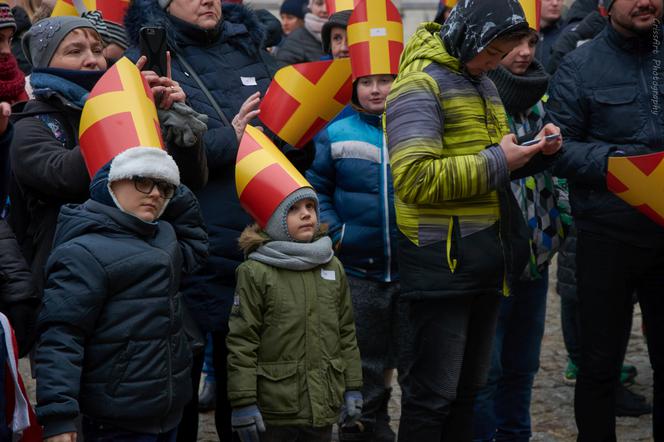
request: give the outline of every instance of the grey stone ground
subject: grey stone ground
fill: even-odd
[[[562,374],[566,361],[566,354],[563,343],[560,325],[560,303],[555,291],[551,290],[549,294],[546,327],[541,356],[541,367],[535,383],[532,407],[533,433],[533,441],[551,442],[575,441],[576,431],[573,416],[573,387],[562,382]],[[639,373],[634,390],[652,400],[652,374],[647,356],[646,345],[641,329],[641,318],[637,307],[627,358],[627,362],[637,366]],[[647,415],[639,418],[618,418],[618,441],[652,441],[651,416]],[[214,428],[213,413],[201,414],[200,442],[218,442]],[[398,385],[394,387],[396,392],[390,405],[390,410],[396,430],[400,413]],[[26,363],[22,360],[22,370],[24,379],[29,378]],[[552,272],[551,287],[555,288],[555,267]],[[29,389],[34,399],[34,382],[29,382]]]

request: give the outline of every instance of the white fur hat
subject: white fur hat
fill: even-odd
[[[108,183],[124,179],[130,179],[134,176],[140,176],[162,180],[176,186],[180,185],[180,176],[178,166],[169,154],[165,151],[159,148],[149,147],[133,147],[117,155],[112,161],[108,177]]]

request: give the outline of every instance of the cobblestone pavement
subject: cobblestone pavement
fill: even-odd
[[[573,387],[564,383],[562,375],[566,362],[566,354],[563,343],[560,325],[560,307],[559,298],[553,289],[549,291],[547,320],[541,358],[541,367],[535,382],[532,405],[533,441],[550,442],[575,441],[576,429],[573,417]],[[652,400],[652,374],[648,360],[645,340],[641,332],[641,317],[637,307],[627,358],[627,363],[635,365],[639,373],[635,384],[632,389]],[[618,441],[652,441],[651,414],[638,418],[617,418]],[[214,428],[213,413],[200,414],[201,420],[199,442],[218,442]],[[399,401],[400,395],[398,386],[395,386],[395,393],[390,404],[390,412],[396,430],[400,413]],[[21,365],[24,379],[28,378],[27,365],[24,360]],[[551,273],[552,277],[550,286],[555,289],[555,266]],[[29,389],[34,399],[34,382],[28,382]]]

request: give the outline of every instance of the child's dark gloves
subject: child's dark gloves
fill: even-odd
[[[344,404],[343,404],[340,416],[339,423],[343,425],[348,425],[352,424],[360,418],[361,416],[363,404],[363,398],[360,391],[348,391],[344,393]]]
[[[232,412],[231,422],[233,430],[237,432],[239,437],[242,442],[260,442],[259,432],[265,432],[265,425],[260,411],[256,405],[252,405],[235,409]]]

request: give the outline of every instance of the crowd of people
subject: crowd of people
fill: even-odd
[[[562,329],[569,363],[561,378],[575,385],[574,408],[579,442],[616,441],[616,417],[652,414],[653,440],[664,440],[664,272],[664,211],[661,207],[664,145],[663,0],[576,0],[567,7],[562,0],[466,0],[439,5],[434,21],[422,23],[406,41],[394,31],[402,20],[390,0],[339,1],[283,0],[278,15],[229,0],[133,0],[82,12],[60,0],[19,0],[0,4],[0,373],[0,440],[190,442],[198,440],[199,409],[212,410],[220,441],[331,441],[335,430],[340,441],[526,441],[532,436],[530,405],[544,331],[551,262],[556,255]],[[348,58],[350,89],[345,108],[302,143],[286,142],[264,120],[263,99],[281,67],[342,63]],[[652,402],[628,389],[638,371],[624,362],[636,302],[640,305],[654,383]],[[152,71],[140,45],[143,28],[164,30],[167,72]],[[36,383],[35,415],[16,370],[16,357],[29,357]],[[391,422],[388,407],[395,381],[402,391],[400,422]],[[122,8],[122,20],[109,20],[112,7]]]

